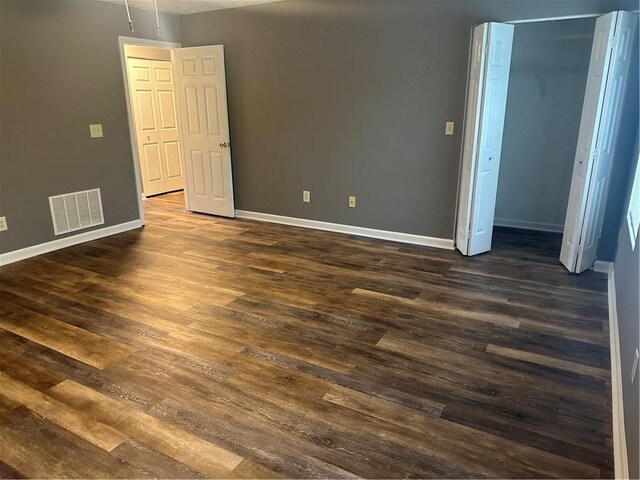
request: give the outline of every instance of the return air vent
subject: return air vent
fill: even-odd
[[[49,197],[51,212],[55,235],[59,235],[94,226],[103,224],[104,222],[100,191],[99,189],[78,192]]]

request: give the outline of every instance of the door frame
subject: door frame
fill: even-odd
[[[135,128],[135,123],[133,110],[131,105],[131,101],[127,63],[127,56],[125,50],[125,45],[140,46],[145,46],[157,48],[162,48],[170,50],[182,47],[182,43],[121,36],[120,36],[118,38],[121,61],[121,67],[123,75],[127,112],[127,116],[135,179],[136,197],[138,205],[139,217],[142,225],[145,225],[144,206],[141,179],[140,162],[136,140],[137,136]]]

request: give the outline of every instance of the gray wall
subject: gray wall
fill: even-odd
[[[485,21],[575,14],[636,8],[634,0],[528,0],[508,2],[498,0],[362,1],[301,0],[177,17],[162,15],[164,39],[179,41],[181,25],[185,45],[225,44],[226,50],[237,208],[448,238],[452,238],[454,222],[470,26]],[[0,15],[0,116],[0,215],[6,215],[10,229],[0,234],[1,253],[53,240],[47,197],[51,195],[95,187],[102,188],[107,226],[137,219],[133,166],[117,37],[129,34],[123,7],[87,0],[1,0]],[[133,10],[137,36],[156,38],[153,13]],[[105,139],[91,140],[88,135],[88,123],[104,123]],[[456,121],[456,134],[450,138],[443,134],[445,120]],[[348,194],[358,195],[358,209],[348,209],[345,202]],[[301,203],[301,189],[312,190],[312,204]]]
[[[101,188],[106,227],[138,218],[133,163],[128,128],[125,95],[118,45],[118,35],[157,39],[154,12],[131,10],[137,32],[130,34],[124,7],[97,1],[56,0],[52,1],[2,0],[0,4],[0,135],[0,214],[7,217],[9,230],[0,234],[0,252],[4,253],[55,239],[48,204],[48,196],[97,187]],[[162,15],[163,40],[180,41],[178,17]],[[89,139],[89,123],[103,123],[104,139]]]
[[[626,435],[630,478],[640,478],[640,435],[639,431],[640,419],[640,380],[636,379],[635,385],[630,382],[633,355],[640,342],[640,238],[637,239],[635,250],[631,249],[630,235],[625,220],[619,231],[619,244],[617,253],[615,257],[615,276],[617,311],[618,316],[624,404],[625,410],[625,431]],[[638,158],[638,144],[636,140],[635,152],[631,157],[633,159],[627,183],[625,208],[631,191],[631,182]],[[637,123],[636,121],[636,138],[637,140]]]
[[[634,351],[640,344],[640,244],[636,244],[635,252],[631,248],[631,242],[625,218],[632,186],[632,182],[638,159],[639,147],[639,84],[638,39],[636,39],[627,90],[623,108],[620,132],[616,149],[603,229],[598,250],[598,259],[610,261],[614,260],[617,309],[619,332],[626,437],[629,460],[630,478],[640,478],[640,435],[639,431],[640,419],[640,381],[636,380],[635,384],[631,384],[631,370]]]
[[[568,200],[595,24],[595,18],[516,25],[515,30],[509,86],[495,216],[497,224],[520,226],[528,225],[532,228],[563,230]]]
[[[306,1],[300,0],[191,15],[180,17],[184,46],[225,44],[236,205],[241,209],[447,238],[453,237],[460,145],[465,95],[470,27],[483,21],[554,16],[637,8],[637,1],[486,0],[374,1]],[[448,120],[456,121],[456,135],[444,136],[444,123]],[[358,196],[358,207],[350,210],[346,205],[349,193]],[[302,204],[302,189],[311,190],[312,204]]]

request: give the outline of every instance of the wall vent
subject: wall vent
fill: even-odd
[[[84,191],[49,197],[50,206],[55,236],[94,226],[104,224],[104,219],[101,200],[100,189]]]

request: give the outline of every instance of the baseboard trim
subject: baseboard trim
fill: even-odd
[[[606,273],[608,274],[613,271],[613,263],[611,262],[606,261],[596,260],[594,264],[593,269],[595,272],[602,273]]]
[[[564,225],[553,224],[537,222],[533,222],[500,218],[494,218],[494,224],[495,226],[516,228],[539,231],[558,233],[562,233],[564,230]]]
[[[624,420],[624,414],[622,384],[620,350],[615,284],[615,274],[612,264],[608,271],[608,296],[610,340],[611,374],[612,408],[613,444],[614,450],[614,470],[615,478],[628,479],[629,477],[628,458]]]
[[[242,210],[237,210],[235,215],[239,218],[254,220],[320,230],[347,234],[398,242],[432,247],[450,250],[454,250],[454,239],[448,239],[374,229],[349,225],[297,218]]]
[[[0,266],[6,265],[64,248],[124,232],[144,226],[140,219],[87,232],[59,239],[6,253],[0,254]]]

